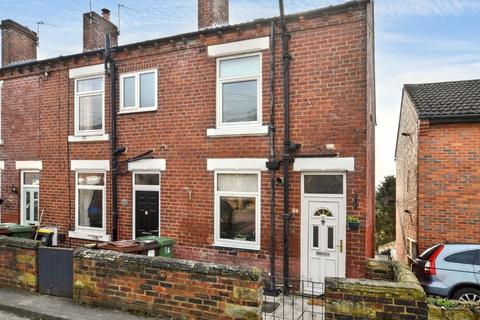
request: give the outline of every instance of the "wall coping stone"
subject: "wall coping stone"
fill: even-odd
[[[207,274],[217,276],[225,276],[232,277],[244,280],[259,281],[262,276],[262,271],[258,268],[248,268],[201,262],[171,258],[159,257],[152,257],[141,255],[130,254],[107,250],[95,250],[84,248],[77,248],[74,252],[74,258],[92,259],[98,262],[123,263],[133,265],[141,265],[181,272]]]
[[[12,237],[2,236],[0,236],[0,245],[3,246],[20,248],[36,250],[42,243],[41,241],[29,239]]]

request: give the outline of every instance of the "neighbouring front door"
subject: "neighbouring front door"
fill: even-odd
[[[159,199],[160,195],[159,182],[159,174],[137,173],[134,176],[134,197],[135,201],[134,208],[134,237],[137,238],[137,237],[153,235],[159,236]]]
[[[21,198],[22,224],[38,224],[39,214],[39,171],[23,171],[21,174]]]
[[[302,179],[303,190],[302,195],[302,260],[301,264],[302,274],[302,279],[307,280],[307,290],[311,289],[315,293],[323,292],[324,277],[345,277],[345,237],[346,219],[344,190],[345,176],[341,174],[303,174]]]

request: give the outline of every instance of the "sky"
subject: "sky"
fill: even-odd
[[[376,149],[376,181],[377,185],[386,175],[395,174],[394,154],[402,88],[403,84],[472,79],[480,79],[480,4],[480,0],[375,0],[376,101],[377,105]],[[91,2],[92,10],[99,12],[104,7],[111,9],[112,20],[117,23],[119,2],[122,6],[120,12],[120,34],[119,43],[124,44],[197,30],[197,0],[81,0],[0,0],[0,19],[12,19],[37,31],[37,22],[44,21],[39,30],[40,42],[38,52],[39,59],[82,52],[82,13],[89,11]],[[230,23],[236,23],[278,15],[278,0],[230,0]],[[284,0],[286,13],[293,13],[345,2],[347,0]]]

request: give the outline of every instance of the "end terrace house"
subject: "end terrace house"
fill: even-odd
[[[83,52],[37,61],[36,55],[37,34],[12,20],[2,21],[1,120],[0,170],[1,174],[1,221],[36,225],[42,215],[41,226],[57,226],[60,246],[73,247],[97,241],[123,240],[151,234],[171,237],[175,240],[174,253],[176,257],[239,265],[257,266],[278,275],[322,281],[324,276],[359,277],[364,274],[364,260],[374,255],[374,127],[375,123],[373,49],[373,9],[370,1],[360,0],[300,13],[232,25],[228,23],[229,4],[227,0],[198,0],[198,31],[118,46],[119,33],[105,8],[102,13],[88,12],[83,15]],[[346,216],[357,216],[361,222],[359,231],[346,230]]]

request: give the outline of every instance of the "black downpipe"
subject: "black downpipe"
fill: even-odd
[[[117,202],[118,194],[118,177],[119,171],[116,148],[116,101],[116,69],[115,62],[112,57],[112,50],[110,46],[110,37],[107,33],[106,38],[105,53],[104,58],[105,70],[110,78],[110,95],[111,117],[111,151],[112,173],[112,241],[118,241],[118,200]]]
[[[288,50],[289,40],[289,34],[287,28],[284,11],[284,5],[283,0],[279,0],[280,16],[280,20],[282,32],[282,56],[283,78],[284,129],[284,140],[282,160],[283,174],[283,239],[284,252],[283,253],[283,262],[284,292],[288,294],[289,288],[289,230],[291,215],[289,212],[289,167],[291,159],[291,147],[289,125],[290,125],[289,112],[289,65],[291,57]]]
[[[270,124],[269,129],[270,151],[269,159],[270,163],[275,163],[275,129],[276,131],[275,124],[275,80],[275,21],[271,21],[271,37],[270,50],[271,54],[270,67]],[[276,184],[276,170],[278,170],[277,166],[270,168],[270,191],[271,195],[270,202],[270,279],[268,291],[273,294],[276,292],[275,269],[276,245],[275,240],[275,210],[276,194],[275,190]]]

